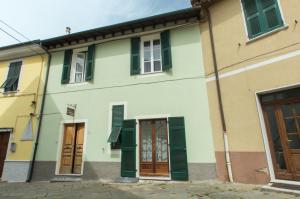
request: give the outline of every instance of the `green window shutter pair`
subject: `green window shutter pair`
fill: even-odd
[[[253,38],[262,34],[273,30],[283,25],[283,21],[280,12],[277,0],[242,0],[245,16],[248,31],[249,37],[249,38]]]
[[[0,88],[4,88],[4,92],[12,91],[16,91],[18,86],[19,78],[22,63],[21,61],[19,62],[15,62],[10,64],[8,73],[6,81],[2,84]]]
[[[92,81],[93,79],[94,68],[95,62],[95,45],[93,44],[88,47],[88,51],[86,68],[85,73],[85,80],[88,81]],[[73,52],[70,48],[69,50],[65,50],[64,57],[64,61],[63,65],[61,83],[64,84],[68,84],[70,80],[70,76],[72,61],[72,56]]]
[[[172,67],[171,45],[170,38],[170,31],[168,30],[161,33],[161,44],[162,64],[162,70],[165,71],[170,70]],[[141,69],[140,68],[141,59],[140,52],[141,54],[140,45],[141,47],[140,41],[141,43],[140,38],[132,38],[131,41],[131,67],[130,74],[132,75],[136,75],[140,74]]]
[[[184,181],[188,180],[188,172],[187,153],[186,149],[185,128],[184,117],[172,117],[168,118],[169,124],[169,135],[170,153],[171,175],[172,180],[177,180]],[[124,120],[122,130],[122,144],[121,167],[121,177],[136,177],[136,120]]]
[[[124,118],[124,105],[114,105],[112,109],[112,131],[109,137],[108,142],[111,143],[111,149],[119,149],[121,144],[121,139],[120,135]]]

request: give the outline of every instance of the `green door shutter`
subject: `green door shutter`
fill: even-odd
[[[263,31],[263,21],[260,15],[259,8],[256,0],[243,0],[243,5],[245,14],[245,18],[247,26],[249,37],[250,38],[252,38],[262,33]]]
[[[64,56],[64,62],[62,70],[62,75],[61,82],[62,84],[66,84],[69,83],[70,75],[71,66],[72,58],[72,50],[66,50]]]
[[[161,45],[162,63],[162,70],[164,71],[168,70],[172,68],[172,61],[171,48],[170,35],[170,31],[168,30],[161,33]]]
[[[266,31],[270,31],[278,27],[283,25],[283,20],[282,20],[278,4],[277,0],[260,0],[261,4],[259,5],[261,8],[263,15],[264,20],[264,24]]]
[[[92,81],[93,79],[94,68],[95,60],[95,46],[94,44],[89,46],[88,47],[88,51],[87,62],[85,76],[85,80],[88,81]]]
[[[121,134],[122,143],[121,144],[121,176],[124,177],[130,177],[135,178],[136,176],[136,120],[124,120],[122,129]]]
[[[171,176],[172,180],[180,180],[184,181],[188,180],[188,170],[187,155],[186,148],[185,129],[184,118],[182,117],[170,117],[172,118],[168,118],[169,126],[169,132],[170,152],[171,172]]]
[[[131,41],[131,68],[130,73],[131,75],[135,75],[140,74],[140,38],[132,38]]]

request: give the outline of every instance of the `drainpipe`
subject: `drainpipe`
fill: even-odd
[[[40,47],[46,52],[48,56],[47,69],[46,73],[45,82],[43,90],[42,101],[41,106],[40,115],[37,132],[36,138],[34,146],[32,159],[29,166],[29,171],[26,182],[31,182],[32,178],[33,172],[36,156],[38,145],[40,134],[42,123],[44,108],[46,93],[48,81],[49,74],[50,68],[51,58],[51,54],[45,47],[40,44]]]
[[[205,9],[208,19],[209,30],[211,47],[212,51],[213,60],[214,72],[216,80],[217,96],[218,97],[219,109],[221,120],[223,133],[223,137],[225,154],[225,158],[226,164],[229,180],[231,182],[233,182],[233,177],[231,164],[229,147],[228,142],[228,136],[226,124],[225,119],[224,110],[222,100],[221,90],[220,86],[220,82],[217,64],[216,53],[215,47],[214,38],[212,27],[211,14],[208,7],[205,7]]]

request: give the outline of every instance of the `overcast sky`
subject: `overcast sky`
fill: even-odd
[[[72,33],[89,29],[117,23],[167,12],[186,8],[190,6],[190,0],[13,0],[3,1],[0,8],[0,20],[1,20],[13,27],[32,40],[39,39],[44,39],[59,36],[65,34],[65,27],[70,26]],[[11,30],[0,21],[0,46],[18,43],[18,42],[2,32],[1,28],[23,41],[27,41],[12,30]]]

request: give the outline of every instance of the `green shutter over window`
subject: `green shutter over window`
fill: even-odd
[[[170,36],[170,32],[169,30],[161,33],[161,45],[162,63],[162,70],[165,71],[166,71],[172,68],[172,62],[171,45]]]
[[[6,81],[2,84],[0,88],[4,88],[4,92],[12,91],[16,91],[18,86],[19,78],[22,63],[21,61],[19,62],[14,62],[10,64],[8,73]]]
[[[136,176],[136,120],[124,120],[123,123],[121,134],[122,138],[121,149],[121,176],[124,177],[130,177],[135,178]]]
[[[131,75],[135,75],[140,74],[140,38],[132,38],[131,41],[131,68],[130,73]]]
[[[242,0],[248,32],[249,36],[249,38],[253,38],[262,34],[273,30],[283,25],[283,23],[280,12],[277,0]]]
[[[61,82],[62,84],[66,84],[69,83],[70,78],[70,74],[72,58],[72,50],[66,50],[64,54],[64,61],[62,71],[62,75]]]
[[[185,129],[184,118],[182,117],[170,117],[172,118],[168,118],[169,126],[169,132],[170,152],[171,172],[171,176],[172,180],[180,180],[184,181],[188,180],[188,172],[187,153],[186,148]]]
[[[95,62],[95,45],[93,44],[92,46],[91,44],[88,48],[87,64],[86,67],[85,80],[88,81],[92,81],[93,79],[94,68]]]
[[[112,130],[108,140],[109,143],[111,143],[111,149],[120,149],[121,140],[120,137],[120,133],[121,131],[124,118],[124,105],[114,105],[112,108]]]
[[[277,0],[261,0],[261,5],[260,5],[262,9],[265,25],[265,28],[268,30],[273,30],[273,29],[283,25],[283,21],[281,16]]]

